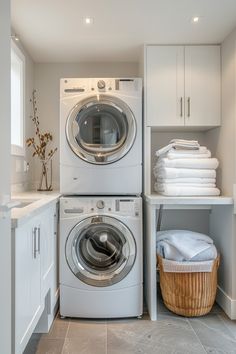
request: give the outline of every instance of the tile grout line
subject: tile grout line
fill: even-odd
[[[224,324],[232,335],[234,340],[235,338],[236,340],[236,337],[234,333],[228,325],[223,316],[221,315],[223,314],[218,314],[216,315],[220,318],[221,322],[222,320]]]
[[[204,346],[196,332],[193,327],[191,323],[187,317],[186,319],[190,326],[192,330],[198,341],[201,345],[205,353],[207,353],[207,352]]]
[[[108,324],[106,319],[106,354],[108,354]]]
[[[229,336],[226,334],[222,333],[222,332],[215,328],[213,329],[208,325],[206,323],[202,323],[202,326],[208,329],[213,330],[216,334],[219,333],[220,335],[224,335],[229,339],[234,342],[236,342],[236,339],[233,335],[233,337],[232,339],[231,332],[230,330],[229,332],[230,336]],[[218,317],[218,319],[221,323],[222,321],[223,326],[228,330],[228,328],[220,317],[216,314],[213,316]],[[200,320],[199,318],[198,320]]]
[[[69,321],[67,330],[65,334],[64,341],[61,352],[61,354],[63,353],[64,348],[67,336],[69,329],[70,324],[71,322],[71,318]]]

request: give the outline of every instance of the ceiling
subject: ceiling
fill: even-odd
[[[26,48],[36,62],[56,62],[101,61],[105,62],[112,61],[127,61],[134,62],[138,61],[143,43],[158,43],[162,44],[189,43],[220,43],[236,25],[236,0],[12,0],[12,26]],[[93,17],[94,21],[92,25],[83,25],[83,18],[87,16]],[[200,21],[196,25],[191,22],[192,16],[200,16]]]

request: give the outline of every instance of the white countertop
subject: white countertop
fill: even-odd
[[[33,202],[28,205],[21,208],[17,207],[16,208],[12,208],[11,213],[11,227],[14,228],[18,227],[28,221],[31,217],[36,215],[40,212],[47,206],[52,203],[54,203],[58,201],[61,195],[58,191],[48,192],[26,191],[28,192],[14,193],[11,197],[18,200],[23,202],[27,200],[28,201],[33,200]]]

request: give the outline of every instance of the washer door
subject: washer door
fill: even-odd
[[[114,218],[106,216],[98,216],[85,219],[76,225],[71,231],[67,239],[65,250],[66,254],[66,258],[69,266],[74,275],[86,284],[98,287],[110,286],[122,280],[130,271],[135,261],[136,253],[136,246],[134,238],[130,230],[121,222]]]
[[[104,95],[97,95],[84,100],[77,104],[71,111],[68,117],[66,125],[66,136],[70,147],[75,154],[82,159],[90,163],[97,164],[107,164],[112,163],[122,158],[131,148],[134,142],[136,135],[136,122],[133,114],[129,107],[121,100],[117,98]]]

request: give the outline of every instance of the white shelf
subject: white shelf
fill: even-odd
[[[224,205],[233,205],[234,203],[233,198],[231,197],[220,196],[216,197],[169,197],[161,195],[155,194],[151,194],[149,195],[145,195],[144,197],[146,202],[152,205],[173,205],[182,206],[186,205],[201,206]]]

